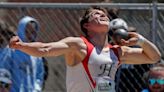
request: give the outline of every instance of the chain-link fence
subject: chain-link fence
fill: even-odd
[[[38,34],[39,34],[37,39],[38,41],[47,42],[57,41],[65,37],[70,36],[79,36],[83,34],[80,29],[79,22],[80,16],[84,13],[84,9],[92,5],[99,5],[108,8],[108,9],[112,7],[119,8],[120,14],[119,12],[119,17],[120,17],[126,20],[129,25],[137,28],[137,32],[138,32],[154,42],[158,47],[162,53],[162,57],[164,57],[164,35],[163,37],[164,30],[163,32],[164,15],[162,10],[164,9],[164,5],[162,4],[158,4],[157,6],[157,2],[155,5],[151,3],[149,4],[146,3],[142,4],[143,3],[137,4],[138,3],[132,4],[127,4],[129,3],[122,4],[118,3],[112,4],[105,3],[97,4],[93,3],[87,4],[81,4],[77,3],[73,4],[69,3],[65,4],[66,3],[45,3],[47,4],[39,3],[21,3],[23,4],[17,3],[1,3],[0,8],[1,15],[0,16],[6,20],[9,24],[13,26],[17,29],[18,22],[22,16],[26,15],[31,16],[35,18],[39,21],[41,29]],[[118,77],[119,75],[119,79],[117,82],[117,92],[138,92],[145,87],[144,82],[145,84],[145,80],[143,78],[143,73],[147,71],[151,65],[122,65],[117,74]],[[45,92],[66,92],[65,85],[65,64],[64,60],[62,56],[58,57],[47,58],[48,62],[49,72],[49,74],[44,91]]]

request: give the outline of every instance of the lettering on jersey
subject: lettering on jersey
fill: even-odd
[[[103,91],[109,91],[111,88],[111,83],[99,83],[98,86],[98,91],[102,92]]]
[[[105,76],[110,76],[110,74],[112,67],[114,64],[114,63],[110,64],[104,64],[100,65],[100,70],[101,70],[103,71],[99,74],[98,75],[98,76],[102,76],[107,75]]]
[[[95,92],[108,92],[113,89],[115,88],[113,88],[114,86],[115,85],[113,80],[108,79],[100,77],[96,79],[96,85]],[[113,92],[112,90],[111,92]]]

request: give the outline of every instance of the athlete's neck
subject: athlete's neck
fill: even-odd
[[[102,35],[104,34],[100,35],[102,34],[94,34],[94,36],[89,36],[88,38],[91,43],[96,47],[104,48],[104,47],[108,46],[108,36],[106,35]]]

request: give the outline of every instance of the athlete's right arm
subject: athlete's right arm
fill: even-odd
[[[41,57],[48,56],[57,56],[70,53],[70,52],[73,53],[75,53],[73,52],[81,49],[81,47],[79,43],[83,40],[78,40],[81,38],[69,37],[65,38],[57,42],[46,43],[38,42],[27,43],[20,41],[18,36],[16,36],[14,37],[10,40],[10,45],[9,43],[10,48],[12,48],[20,50],[26,53],[31,55],[40,57],[43,56]]]

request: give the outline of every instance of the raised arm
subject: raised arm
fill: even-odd
[[[57,56],[66,54],[77,50],[81,47],[78,45],[79,41],[80,38],[68,37],[57,42],[46,43],[38,42],[27,43],[20,41],[18,36],[13,37],[10,41],[9,47],[10,46],[12,48],[20,50],[28,54],[35,56]]]
[[[123,63],[130,64],[148,64],[155,63],[160,60],[161,56],[161,55],[157,47],[151,42],[142,36],[136,33],[132,32],[129,34],[134,37],[132,37],[132,38],[127,41],[122,40],[124,41],[122,41],[124,45],[128,45],[126,46],[122,46],[121,49],[122,47],[121,61],[122,59]],[[138,45],[142,48],[135,48],[127,47],[127,46],[131,46],[134,45]]]

